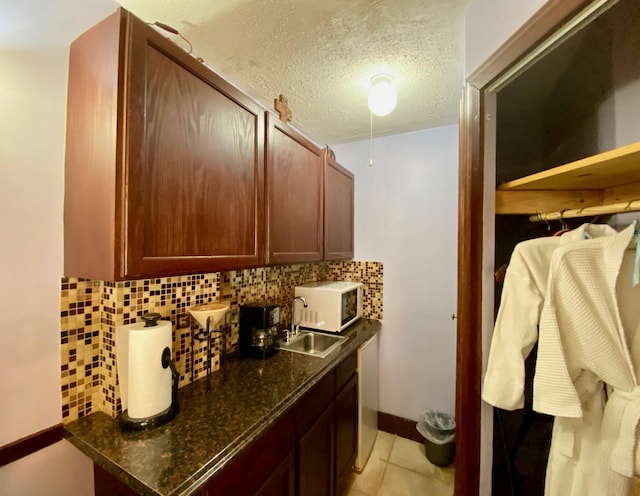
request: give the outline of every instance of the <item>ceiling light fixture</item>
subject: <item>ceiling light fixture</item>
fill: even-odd
[[[393,86],[393,77],[388,74],[379,74],[371,77],[371,86],[368,98],[368,105],[371,112],[378,116],[383,116],[387,115],[395,108],[397,101],[397,95],[394,87]]]

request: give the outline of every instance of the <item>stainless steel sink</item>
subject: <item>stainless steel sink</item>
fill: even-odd
[[[344,338],[343,336],[322,334],[308,331],[302,331],[298,336],[294,336],[288,344],[283,339],[279,343],[279,349],[323,358],[339,347]]]

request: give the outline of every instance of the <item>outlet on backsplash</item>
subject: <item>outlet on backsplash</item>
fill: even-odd
[[[236,310],[235,312],[230,312],[228,317],[230,325],[231,324],[236,324],[236,326],[239,322],[239,314]]]
[[[184,313],[179,315],[176,318],[176,329],[179,329],[190,328],[191,324],[191,318],[189,314]]]

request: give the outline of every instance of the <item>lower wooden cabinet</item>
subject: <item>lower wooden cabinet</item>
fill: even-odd
[[[286,469],[288,456],[293,452],[295,445],[295,421],[294,412],[290,410],[247,448],[236,456],[222,471],[210,480],[200,492],[200,496],[226,495],[243,496],[251,496],[259,494],[264,490],[266,494],[273,494],[271,491],[283,483],[286,487]],[[280,470],[284,472],[277,476],[273,475]],[[280,465],[284,459],[284,466]],[[284,492],[279,494],[293,494]]]
[[[296,470],[295,457],[295,451],[291,450],[284,460],[279,464],[268,478],[262,485],[256,494],[256,496],[295,496],[295,474]]]
[[[324,379],[299,402],[297,415],[298,427],[297,458],[297,496],[341,496],[348,483],[357,452],[358,391],[357,370],[357,356],[355,351],[335,368],[334,373]],[[309,419],[316,419],[309,428]]]
[[[334,412],[334,403],[332,402],[312,426],[297,443],[297,454],[298,496],[334,496],[334,433],[335,429]]]
[[[335,402],[335,492],[336,496],[341,494],[348,483],[357,453],[357,433],[358,411],[358,388],[357,375],[353,374],[342,390],[336,395]]]
[[[137,492],[127,486],[100,466],[94,463],[93,467],[94,477],[94,492],[95,496],[138,496]]]

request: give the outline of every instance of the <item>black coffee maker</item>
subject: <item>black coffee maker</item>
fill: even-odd
[[[239,319],[239,347],[242,355],[257,358],[267,358],[277,353],[278,327],[280,320],[280,306],[264,303],[250,303],[240,306]]]

